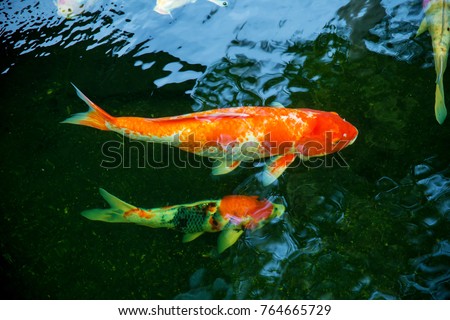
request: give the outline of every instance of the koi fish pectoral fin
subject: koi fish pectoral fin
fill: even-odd
[[[218,239],[218,245],[217,249],[219,254],[221,253],[231,246],[237,241],[244,231],[242,230],[229,229],[221,232]]]
[[[439,124],[443,124],[444,120],[446,119],[447,113],[444,98],[442,85],[442,81],[441,83],[436,85],[435,100],[435,117]]]
[[[182,242],[184,243],[189,242],[194,240],[203,234],[205,232],[199,232],[195,233],[186,233],[183,237],[183,238]]]
[[[262,174],[262,178],[261,180],[264,186],[272,184],[286,169],[295,159],[297,155],[293,153],[290,153],[278,156],[271,159],[269,163],[267,163]]]
[[[241,161],[237,160],[234,161],[222,159],[218,159],[214,161],[212,170],[212,174],[215,175],[221,175],[226,174],[234,170],[240,165]]]
[[[427,31],[428,27],[427,23],[426,18],[424,18],[421,23],[418,30],[417,31],[416,35],[414,36],[416,37],[420,36],[420,35],[426,31]]]
[[[276,101],[275,101],[271,103],[270,106],[278,108],[285,108],[285,106],[280,103]]]

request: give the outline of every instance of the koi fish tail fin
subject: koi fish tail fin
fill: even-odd
[[[441,82],[436,85],[435,102],[435,117],[439,124],[443,124],[444,120],[446,119],[447,113],[447,112],[444,99],[444,94],[443,90],[442,79]]]
[[[89,107],[88,111],[83,113],[79,113],[75,114],[60,123],[67,123],[88,126],[101,130],[109,130],[107,124],[113,122],[115,118],[107,113],[94,103],[88,98],[72,83],[73,87],[74,87],[79,98],[83,100]]]
[[[102,196],[111,207],[106,209],[93,209],[84,211],[80,214],[88,219],[93,220],[100,221],[117,223],[124,222],[128,222],[123,215],[130,210],[136,209],[136,207],[125,202],[121,200],[109,193],[100,187],[99,191]]]
[[[436,78],[436,82],[435,105],[435,117],[439,124],[443,124],[444,121],[447,115],[447,110],[446,110],[444,94],[443,79],[443,75],[447,65],[447,52],[443,50],[439,50],[435,55],[435,68],[437,77]]]

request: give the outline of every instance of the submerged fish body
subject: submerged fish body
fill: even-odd
[[[423,5],[425,16],[417,32],[417,36],[428,30],[431,36],[433,49],[436,75],[435,108],[435,115],[438,122],[442,124],[447,116],[447,112],[445,104],[445,99],[443,83],[443,75],[447,66],[448,52],[450,44],[450,0],[424,0]]]
[[[87,112],[74,115],[62,122],[67,123],[89,126],[102,130],[114,131],[134,139],[152,142],[166,143],[195,154],[215,159],[213,170],[214,175],[225,174],[235,169],[243,161],[251,161],[267,157],[271,157],[263,172],[262,183],[267,185],[275,181],[294,160],[298,156],[304,159],[321,156],[339,151],[355,141],[358,133],[356,128],[333,112],[327,112],[308,109],[294,109],[275,107],[239,107],[205,111],[177,116],[151,119],[134,117],[113,117],[92,102],[75,87],[79,96],[91,107]]]
[[[93,209],[82,212],[83,216],[89,219],[108,222],[131,223],[142,225],[154,228],[165,228],[174,229],[185,233],[183,242],[192,241],[205,232],[221,232],[218,241],[218,252],[220,253],[235,243],[245,230],[254,230],[262,227],[273,219],[281,216],[286,208],[280,204],[276,204],[264,199],[260,200],[255,196],[231,195],[218,200],[208,200],[187,204],[151,209],[138,208],[123,201],[108,193],[105,189],[100,189],[100,193],[111,207],[107,209]]]
[[[170,15],[172,10],[181,7],[190,3],[194,3],[198,0],[157,0],[156,5],[154,8],[154,11],[161,14],[166,15]],[[226,1],[214,0],[207,0],[215,4],[222,7],[228,6],[228,2]]]
[[[58,14],[59,15],[67,19],[70,19],[77,15],[78,15],[85,11],[95,0],[57,0],[53,3],[57,6]]]
[[[156,5],[154,8],[154,11],[161,14],[166,15],[170,15],[172,10],[183,6],[187,4],[196,2],[196,0],[157,0]]]

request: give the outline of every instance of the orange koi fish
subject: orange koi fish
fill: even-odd
[[[260,200],[255,196],[232,195],[224,197],[220,200],[206,200],[193,203],[160,208],[148,209],[139,208],[129,204],[108,193],[105,189],[100,189],[100,193],[111,207],[107,209],[92,209],[80,213],[85,217],[91,220],[124,223],[133,223],[154,228],[166,228],[178,230],[184,233],[183,242],[188,242],[194,240],[205,232],[221,232],[218,239],[218,252],[221,253],[235,243],[245,230],[254,230],[262,227],[275,218],[281,216],[286,208],[280,204],[276,204],[264,199]]]
[[[280,107],[238,107],[212,110],[177,116],[149,119],[137,117],[113,117],[96,105],[74,86],[78,95],[89,107],[88,112],[76,114],[62,122],[93,127],[98,129],[117,132],[131,138],[151,142],[166,143],[195,154],[215,159],[212,174],[217,175],[226,174],[237,168],[242,161],[251,161],[267,157],[272,157],[263,170],[262,181],[265,186],[275,181],[294,160],[298,156],[303,159],[321,156],[339,151],[354,142],[358,134],[357,129],[334,112],[327,112],[308,109],[292,109]]]
[[[445,99],[443,81],[443,75],[447,66],[448,52],[450,45],[450,0],[423,0],[423,8],[425,13],[425,17],[422,21],[420,26],[417,32],[416,37],[428,30],[431,36],[434,55],[435,69],[437,77],[436,79],[435,102],[435,117],[439,124],[443,123],[447,115],[447,112],[445,104]]]

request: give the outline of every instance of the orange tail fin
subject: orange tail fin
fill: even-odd
[[[75,114],[60,123],[67,123],[88,126],[101,130],[109,130],[107,124],[113,122],[115,118],[103,110],[89,99],[72,83],[73,87],[74,87],[79,98],[83,100],[89,107],[89,109],[87,112]]]

